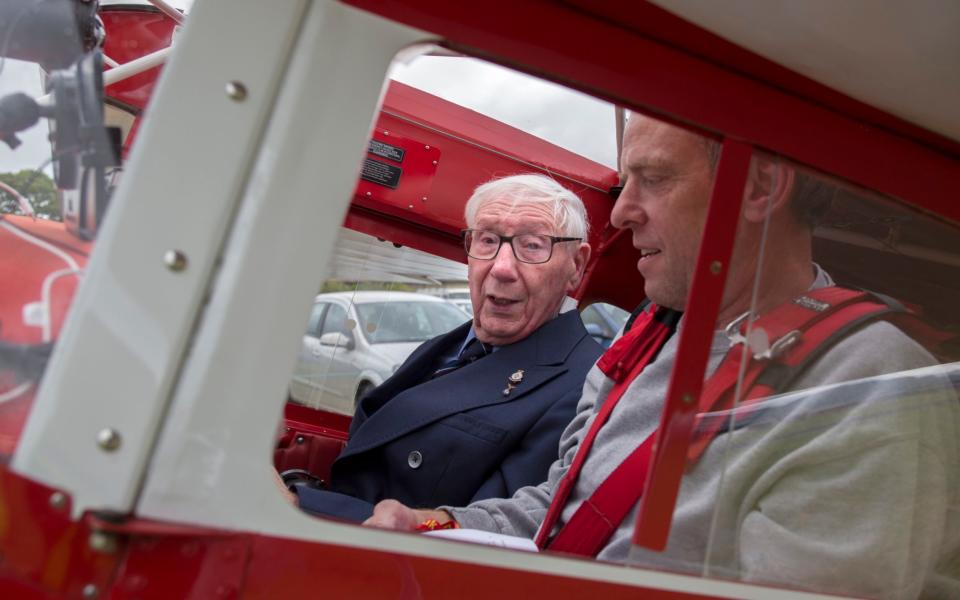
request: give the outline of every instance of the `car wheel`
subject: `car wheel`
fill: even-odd
[[[367,381],[362,381],[359,385],[356,392],[354,406],[356,407],[360,400],[364,395],[375,387],[371,382]]]

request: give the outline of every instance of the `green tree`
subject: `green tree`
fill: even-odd
[[[359,282],[353,281],[328,280],[323,283],[319,293],[342,292],[349,292],[361,290],[392,291],[415,291],[415,287],[409,284],[383,281],[363,281]]]
[[[43,218],[61,221],[62,217],[59,195],[52,179],[42,172],[38,173],[32,170],[25,169],[18,172],[0,173],[0,180],[13,188],[29,200],[37,216]],[[0,213],[6,213],[21,214],[19,204],[13,195],[0,188]]]

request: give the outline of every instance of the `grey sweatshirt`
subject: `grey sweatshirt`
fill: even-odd
[[[683,478],[667,548],[662,554],[631,546],[636,506],[597,557],[603,560],[836,593],[887,598],[960,598],[960,503],[957,478],[960,473],[960,422],[957,399],[941,366],[907,376],[861,379],[935,365],[934,359],[916,343],[888,323],[875,323],[842,340],[810,368],[793,389],[807,391],[774,398],[746,415],[746,424],[718,436]],[[640,376],[635,379],[599,434],[559,521],[561,526],[638,444],[657,427],[679,337],[679,330]],[[595,366],[587,376],[576,416],[561,437],[558,457],[543,484],[520,489],[512,498],[487,500],[462,508],[445,507],[464,527],[532,538],[544,518],[552,496],[612,384]],[[715,333],[707,372],[712,374],[731,344],[721,332]]]

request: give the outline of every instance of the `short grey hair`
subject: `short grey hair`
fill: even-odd
[[[464,216],[468,227],[472,228],[476,222],[476,216],[483,205],[492,200],[510,200],[513,206],[530,203],[551,203],[555,223],[559,230],[558,235],[566,237],[578,237],[586,241],[589,233],[589,222],[583,202],[577,195],[549,177],[538,174],[529,173],[494,179],[478,186],[466,203]]]
[[[790,204],[791,211],[796,219],[803,225],[811,229],[815,227],[832,206],[835,193],[837,188],[823,177],[794,165],[795,178],[793,191]],[[718,164],[721,151],[721,142],[705,137],[699,138],[703,144],[714,175]],[[784,159],[777,157],[780,161]]]

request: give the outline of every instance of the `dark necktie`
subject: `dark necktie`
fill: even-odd
[[[448,362],[438,369],[431,375],[430,379],[436,378],[454,371],[468,364],[473,362],[489,353],[489,349],[487,345],[474,338],[461,353],[458,358],[451,362]]]

